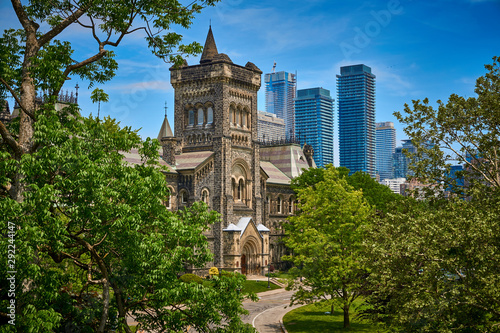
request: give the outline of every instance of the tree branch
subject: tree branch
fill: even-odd
[[[80,18],[90,7],[94,1],[89,1],[86,6],[80,8],[74,12],[56,26],[42,36],[38,40],[39,46],[41,47],[47,43],[55,37],[70,25]]]
[[[9,84],[2,78],[0,78],[0,82],[7,88],[12,95],[15,100],[18,104],[22,111],[26,113],[31,119],[35,120],[35,117],[33,113],[25,109],[22,104],[20,100],[15,92]]]
[[[11,0],[11,2],[17,17],[19,21],[23,27],[26,31],[29,31],[35,28],[34,30],[38,29],[38,24],[36,24],[32,21],[29,18],[24,10],[24,9],[20,1],[21,0]]]
[[[12,136],[10,132],[6,127],[2,121],[0,121],[0,134],[3,140],[14,150],[15,154],[20,156],[22,154],[22,150],[21,147],[18,143]]]

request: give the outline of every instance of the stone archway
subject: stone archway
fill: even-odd
[[[241,259],[241,268],[242,274],[249,275],[259,275],[261,267],[260,256],[256,240],[252,237],[247,240],[242,246]]]

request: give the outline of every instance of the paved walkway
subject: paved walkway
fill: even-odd
[[[259,301],[255,302],[248,300],[244,301],[243,304],[244,308],[248,310],[249,314],[242,317],[243,322],[251,324],[256,328],[259,333],[281,333],[285,332],[282,327],[282,319],[285,314],[302,305],[296,305],[289,307],[290,298],[293,293],[282,288],[258,293]],[[247,276],[248,281],[249,280],[267,281],[268,278],[264,276]],[[132,317],[128,317],[127,321],[129,325],[137,325],[137,324]]]

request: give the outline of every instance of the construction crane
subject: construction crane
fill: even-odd
[[[272,73],[275,73],[276,63],[276,62],[275,60],[272,68]]]

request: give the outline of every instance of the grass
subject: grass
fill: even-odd
[[[306,305],[291,311],[286,314],[283,319],[284,324],[289,333],[322,333],[345,332],[382,332],[382,330],[375,325],[369,322],[354,318],[356,314],[355,307],[359,305],[361,301],[358,301],[351,307],[350,316],[351,327],[347,329],[343,329],[343,311],[337,307],[337,308],[333,315],[325,314],[325,312],[330,311],[330,305],[326,304],[314,304]]]
[[[258,293],[271,290],[280,289],[280,287],[272,283],[270,283],[270,289],[267,288],[268,284],[268,281],[262,281],[248,280],[244,282],[244,286],[243,287],[242,292],[249,292]]]

